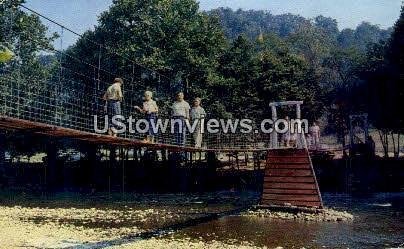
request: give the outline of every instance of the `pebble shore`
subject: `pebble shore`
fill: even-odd
[[[267,218],[282,219],[286,219],[306,221],[337,222],[351,221],[354,219],[353,215],[345,211],[339,211],[328,208],[320,209],[310,209],[305,212],[301,211],[291,212],[286,212],[276,211],[269,209],[259,209],[255,208],[247,211],[240,214],[243,216],[250,216]]]
[[[199,248],[203,249],[210,248],[214,249],[218,248],[231,249],[235,248],[254,249],[267,247],[258,247],[247,241],[219,241],[213,240],[205,241],[201,239],[189,238],[178,238],[169,234],[161,237],[124,239],[128,236],[140,234],[150,229],[146,224],[153,226],[180,222],[192,217],[203,215],[205,210],[186,207],[174,210],[166,207],[158,207],[143,209],[128,207],[122,209],[104,208],[86,208],[60,207],[54,208],[42,207],[0,206],[0,248],[67,248],[71,247],[88,248],[96,248],[100,246],[104,248],[150,248],[154,249],[161,248]],[[244,216],[250,216],[268,218],[289,219],[307,221],[323,221],[336,222],[349,221],[354,218],[351,214],[330,209],[308,213],[300,212],[296,213],[271,211],[267,209],[253,209],[240,214]]]
[[[241,240],[236,245],[218,241],[200,241],[189,238],[183,238],[179,239],[168,236],[145,239],[124,239],[128,236],[132,236],[149,231],[143,225],[148,223],[147,227],[181,222],[191,217],[203,215],[202,210],[185,208],[177,208],[176,212],[160,207],[145,209],[139,209],[128,207],[124,210],[91,208],[55,208],[8,206],[0,206],[0,249],[7,248],[68,248],[72,247],[87,248],[96,248],[100,246],[104,248],[198,248],[219,248],[239,248],[252,249],[259,248]]]

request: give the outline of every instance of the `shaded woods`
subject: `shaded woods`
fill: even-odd
[[[220,9],[202,12],[195,0],[136,0],[114,1],[110,8],[101,14],[94,30],[85,32],[79,40],[64,51],[72,57],[61,58],[37,52],[53,48],[53,44],[60,34],[50,35],[46,27],[37,16],[24,11],[18,6],[22,0],[7,0],[0,9],[1,49],[3,54],[0,68],[5,76],[11,77],[24,75],[30,78],[28,87],[40,92],[48,85],[40,79],[57,77],[59,62],[67,65],[84,75],[94,79],[94,72],[83,66],[82,61],[96,65],[101,61],[106,62],[100,67],[130,80],[126,82],[126,87],[138,90],[139,101],[143,90],[153,90],[163,111],[172,100],[173,94],[179,90],[185,91],[188,99],[198,96],[203,97],[203,105],[211,117],[231,118],[265,118],[269,115],[268,104],[273,101],[290,100],[303,100],[305,118],[324,121],[326,132],[337,136],[343,141],[346,134],[349,114],[369,113],[371,126],[378,129],[387,157],[392,137],[394,153],[397,157],[401,146],[399,134],[403,132],[403,88],[402,84],[403,10],[394,27],[384,30],[375,25],[364,22],[355,29],[339,30],[336,19],[322,16],[310,19],[291,14],[273,15],[269,12]],[[82,87],[93,83],[66,72],[64,76],[83,84],[77,86],[79,91],[92,91]],[[98,80],[108,82],[113,79],[113,75],[100,73]],[[26,96],[25,101],[29,101],[36,96]],[[15,145],[14,148],[23,148],[25,145]],[[15,55],[10,58],[10,51]],[[118,57],[111,54],[125,55]]]

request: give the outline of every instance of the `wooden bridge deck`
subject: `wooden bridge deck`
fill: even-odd
[[[184,151],[185,152],[257,152],[266,151],[269,149],[263,148],[198,148],[186,146],[180,146],[171,144],[155,143],[148,143],[138,139],[134,139],[119,137],[115,137],[107,135],[88,132],[57,126],[36,122],[30,121],[4,116],[0,116],[0,130],[6,130],[26,132],[52,137],[63,138],[68,138],[75,139],[101,145],[112,145],[124,147],[145,147],[151,149],[163,149],[176,152]]]

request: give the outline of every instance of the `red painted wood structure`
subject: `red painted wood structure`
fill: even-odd
[[[323,207],[322,200],[315,174],[308,151],[305,149],[280,149],[268,151],[264,177],[263,192],[261,201],[261,205],[266,206],[277,206],[275,205],[287,206],[291,205],[301,207],[310,207],[321,208]]]
[[[278,135],[275,131],[271,134],[272,150],[268,151],[267,155],[263,187],[263,191],[261,201],[261,205],[266,206],[290,206],[323,208],[322,200],[315,174],[304,134],[297,134],[296,140],[297,148],[279,148]],[[285,101],[283,102],[274,102],[270,104],[272,111],[272,120],[277,120],[277,107],[296,107],[296,118],[301,119],[301,109],[302,101]]]

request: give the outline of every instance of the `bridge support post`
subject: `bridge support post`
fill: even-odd
[[[296,140],[296,144],[297,148],[304,148],[308,145],[305,144],[305,140],[304,136],[305,136],[304,132],[302,130],[302,133],[297,134]],[[297,103],[296,106],[296,117],[297,119],[301,119],[301,103]]]
[[[296,106],[296,117],[297,119],[301,119],[301,106],[303,103],[303,101],[284,101],[282,102],[275,102],[268,104],[271,108],[272,116],[272,121],[275,123],[277,120],[277,107],[288,106]],[[272,133],[269,135],[271,135],[270,140],[271,138],[271,149],[275,149],[279,148],[278,139],[278,134],[274,129]],[[299,137],[297,142],[299,146],[300,143],[300,147],[303,147]]]
[[[97,165],[97,152],[98,148],[97,145],[86,143],[82,145],[83,147],[83,153],[84,151],[87,157],[84,163],[83,168],[86,173],[85,178],[87,179],[84,179],[90,189],[91,193],[95,192],[97,188],[97,179],[99,179],[101,170]]]
[[[276,149],[274,148],[278,148],[278,134],[275,130],[270,134],[271,142],[271,148]],[[277,118],[277,110],[275,105],[273,105],[272,107],[271,105],[272,117],[273,122],[276,122]]]
[[[110,149],[109,159],[111,164],[114,165],[115,165],[117,157],[116,151],[117,147],[115,146],[111,146]]]
[[[51,139],[50,139],[47,144],[46,149],[47,156],[46,167],[46,186],[48,191],[53,190],[55,189],[57,181],[57,171],[56,167],[57,161],[57,144],[55,140]]]
[[[1,132],[0,133],[0,187],[4,185],[5,183],[5,134]]]
[[[207,152],[206,158],[207,162],[209,168],[213,168],[216,169],[218,166],[218,160],[217,156],[215,152]]]

